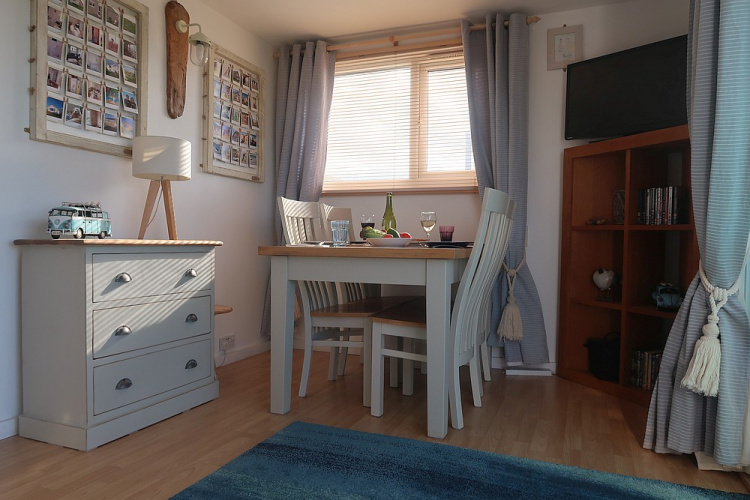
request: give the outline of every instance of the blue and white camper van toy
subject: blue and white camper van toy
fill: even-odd
[[[64,202],[59,206],[50,210],[48,216],[48,226],[47,231],[53,239],[57,239],[64,234],[70,234],[77,239],[81,239],[92,234],[102,239],[111,236],[111,222],[108,212],[102,210],[98,202]]]

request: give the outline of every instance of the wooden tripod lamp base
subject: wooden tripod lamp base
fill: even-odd
[[[167,180],[151,180],[145,205],[138,236],[138,239],[143,239],[155,206],[160,186],[163,194],[164,205],[167,223],[168,234],[170,240],[178,240],[176,225],[176,221],[174,211],[174,206],[171,188],[171,181]]]
[[[156,205],[157,197],[160,187],[163,195],[169,240],[178,240],[177,234],[173,200],[171,188],[171,181],[189,180],[191,176],[191,145],[189,141],[170,137],[152,136],[137,136],[133,140],[132,176],[151,180],[139,231],[138,238],[143,239]]]

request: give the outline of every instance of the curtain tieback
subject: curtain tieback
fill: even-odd
[[[702,328],[702,335],[696,343],[695,348],[686,373],[681,382],[681,386],[699,394],[714,397],[718,395],[721,357],[721,348],[719,339],[720,331],[718,323],[719,319],[718,313],[732,295],[738,291],[741,279],[738,279],[730,289],[724,289],[711,284],[703,269],[702,261],[699,261],[699,276],[702,284],[708,295],[710,310],[706,323]]]
[[[524,267],[526,260],[526,252],[524,248],[523,257],[519,265],[513,269],[509,269],[503,261],[502,268],[506,275],[506,279],[508,286],[508,294],[506,306],[504,307],[500,323],[498,327],[497,333],[500,338],[510,341],[520,341],[523,337],[523,331],[521,314],[514,295],[514,285],[518,272]]]

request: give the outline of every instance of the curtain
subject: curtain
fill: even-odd
[[[688,115],[691,143],[691,173],[693,212],[703,274],[694,277],[666,342],[660,371],[650,404],[644,446],[660,453],[685,453],[704,452],[724,466],[742,465],[743,428],[747,403],[750,366],[750,322],[737,294],[726,296],[735,286],[745,264],[750,222],[750,60],[750,3],[745,0],[691,0],[688,40]],[[718,391],[715,397],[683,387],[692,360],[698,359],[696,341],[703,341],[715,333],[719,334],[720,345]],[[726,297],[726,305],[712,312],[712,302],[721,302]],[[708,327],[713,322],[718,328]]]
[[[461,22],[467,83],[472,144],[480,195],[489,187],[507,192],[517,203],[513,228],[503,271],[493,292],[492,328],[488,341],[489,345],[503,345],[508,365],[537,364],[549,362],[546,333],[539,296],[529,267],[525,263],[528,172],[529,32],[525,15],[512,14],[505,30],[503,16],[486,16],[486,29],[471,30],[469,21]],[[521,340],[502,339],[496,333],[511,290],[520,313],[522,332]]]
[[[277,79],[275,144],[276,172],[276,195],[300,201],[319,201],[322,191],[326,156],[328,124],[333,88],[336,53],[327,51],[327,44],[322,41],[305,43],[304,51],[301,43],[283,47],[280,52]],[[267,289],[260,334],[267,339],[270,333],[270,285]],[[283,244],[283,232],[278,207],[274,198],[276,244]]]

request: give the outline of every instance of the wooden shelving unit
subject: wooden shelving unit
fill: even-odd
[[[684,292],[697,271],[698,250],[691,209],[689,223],[676,225],[645,225],[637,223],[639,190],[670,185],[690,188],[690,146],[687,126],[680,126],[566,149],[564,155],[558,359],[558,375],[590,387],[647,405],[651,392],[630,384],[632,351],[662,348],[676,313],[657,310],[651,299],[651,293],[659,281],[670,281]],[[620,332],[619,377],[617,381],[598,380],[589,370],[589,353],[585,344],[588,338],[602,338],[609,332]],[[619,280],[610,302],[600,301],[592,276],[598,267],[614,270]],[[618,190],[625,190],[625,224],[613,224],[614,193]],[[604,225],[587,225],[589,219],[608,219]]]

